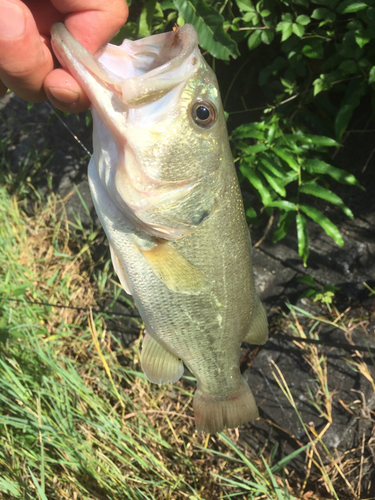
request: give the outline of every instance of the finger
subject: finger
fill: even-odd
[[[61,69],[56,69],[47,75],[44,84],[46,94],[50,101],[59,109],[64,112],[73,113],[83,111],[89,107],[90,103],[89,99],[80,86],[70,73],[65,70],[60,68]]]
[[[128,8],[125,0],[88,0],[53,0],[54,6],[64,13],[68,13],[65,19],[65,24],[70,33],[84,46],[93,53],[97,52],[103,45],[107,43],[126,21],[128,14]],[[67,72],[63,70],[55,70],[46,77],[44,84],[44,88],[48,97],[57,108],[65,112],[77,112],[86,109],[89,105],[89,100],[75,79]],[[74,8],[75,12],[71,12]]]
[[[66,15],[65,20],[65,24],[70,33],[86,48],[92,53],[96,52],[113,37],[116,32],[125,24],[128,16],[128,7],[125,0],[52,0],[55,8]]]
[[[52,54],[44,43],[39,33],[33,17],[29,9],[20,0],[0,0],[0,79],[7,88],[9,88],[22,98],[35,102],[46,99],[43,87],[43,82],[46,76],[53,68],[54,64]]]

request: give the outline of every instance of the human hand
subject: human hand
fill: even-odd
[[[74,37],[93,54],[102,46],[107,43],[126,21],[128,14],[127,0],[50,0],[0,0],[0,97],[4,95],[8,88],[26,101],[39,102],[48,99],[59,109],[65,112],[79,112],[89,107],[89,100],[77,81],[68,72],[61,68],[53,54],[51,46],[50,29],[55,22],[64,22],[67,28]]]

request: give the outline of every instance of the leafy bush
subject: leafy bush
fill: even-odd
[[[310,203],[311,197],[320,198],[341,208],[347,216],[352,218],[353,214],[334,191],[336,182],[356,186],[360,186],[354,176],[332,165],[328,155],[330,148],[339,146],[354,111],[365,94],[375,88],[375,0],[358,1],[344,0],[264,0],[254,3],[250,0],[165,0],[159,1],[134,2],[130,7],[130,22],[117,34],[117,39],[146,36],[188,22],[194,25],[199,35],[201,47],[214,58],[226,61],[241,58],[244,62],[240,71],[246,66],[250,51],[256,51],[260,87],[268,103],[259,122],[238,126],[232,134],[234,154],[238,164],[241,179],[247,179],[266,210],[275,209],[281,213],[272,241],[278,241],[285,236],[292,222],[296,224],[299,253],[305,266],[309,248],[307,217],[319,224],[338,245],[343,245],[343,239],[335,224]],[[251,223],[256,214],[253,208],[247,211]]]

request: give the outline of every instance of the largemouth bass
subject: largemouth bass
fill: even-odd
[[[228,140],[226,125],[216,77],[199,51],[197,33],[191,25],[186,25],[172,32],[156,35],[137,41],[125,40],[121,46],[109,45],[94,57],[70,35],[63,24],[59,23],[52,27],[52,45],[59,60],[81,84],[92,103],[94,152],[89,165],[89,183],[96,210],[109,241],[114,268],[124,289],[133,296],[146,328],[141,355],[141,366],[149,381],[159,384],[177,381],[184,373],[184,363],[198,380],[193,404],[197,429],[212,433],[236,426],[258,417],[257,406],[247,383],[240,372],[239,359],[241,341],[263,345],[268,335],[267,317],[254,288],[251,259],[251,243],[239,187]]]

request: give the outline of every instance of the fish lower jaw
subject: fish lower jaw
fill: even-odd
[[[239,383],[238,387],[232,392],[220,396],[216,395],[212,395],[199,389],[195,393],[193,404],[196,426],[197,430],[212,433],[220,432],[225,428],[234,428],[239,426],[258,417],[258,409],[252,393],[246,381],[242,378]]]

